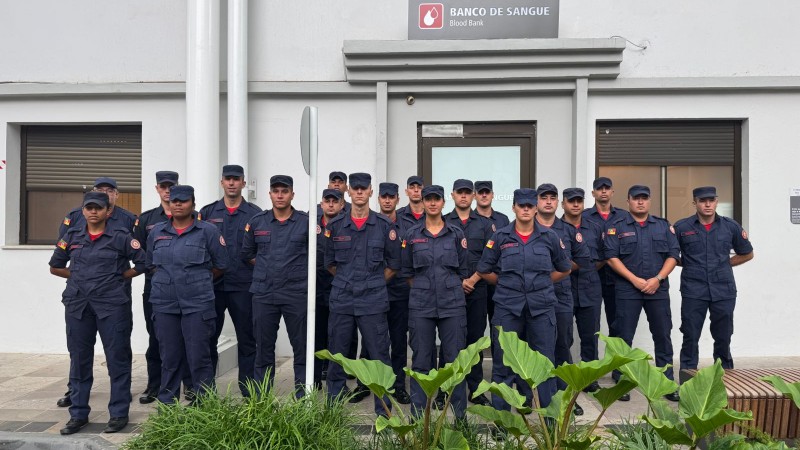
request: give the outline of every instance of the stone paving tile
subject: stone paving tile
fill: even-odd
[[[23,432],[43,432],[49,429],[58,424],[58,422],[31,422],[16,431]]]
[[[19,420],[31,421],[35,417],[41,414],[41,410],[21,409],[0,409],[0,421],[21,421]]]
[[[0,421],[0,431],[12,432],[17,430],[23,427],[30,422],[24,421]]]
[[[31,377],[27,376],[19,376],[6,381],[0,384],[0,391],[25,392],[30,392],[44,388],[48,386],[53,385],[62,381],[62,377]]]

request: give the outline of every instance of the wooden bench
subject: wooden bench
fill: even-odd
[[[774,389],[769,383],[759,380],[762,376],[779,375],[787,382],[791,383],[800,381],[800,368],[785,368],[783,369],[736,369],[726,370],[723,379],[726,387],[728,400],[728,407],[742,412],[753,411],[753,421],[739,422],[725,426],[722,430],[726,433],[737,433],[751,437],[756,434],[746,428],[753,428],[768,434],[776,439],[795,439],[800,438],[800,410],[794,405],[793,401]],[[680,374],[681,383],[694,376],[696,370],[683,370]]]

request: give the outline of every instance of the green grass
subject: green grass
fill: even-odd
[[[236,398],[229,393],[223,396],[204,393],[196,406],[158,404],[157,412],[142,424],[141,434],[126,442],[122,448],[129,450],[158,449],[189,449],[193,450],[210,449],[259,449],[282,450],[310,449],[353,450],[362,447],[353,428],[360,421],[355,413],[340,402],[328,402],[320,392],[313,392],[298,401],[292,396],[278,396],[257,386],[249,386],[250,392],[265,392],[248,398]]]

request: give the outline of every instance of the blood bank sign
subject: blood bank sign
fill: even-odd
[[[495,0],[490,2],[483,0],[444,0],[440,2],[417,0],[409,0],[408,39],[488,39],[519,38],[558,38],[559,0]]]

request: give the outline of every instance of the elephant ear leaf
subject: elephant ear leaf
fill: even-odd
[[[653,427],[654,431],[666,442],[671,445],[693,446],[693,439],[687,434],[686,430],[671,422],[646,416],[642,416],[641,419],[644,420]]]
[[[733,422],[752,419],[752,412],[743,413],[727,408],[727,394],[723,380],[724,371],[721,367],[721,363],[718,359],[714,365],[700,370],[680,387],[680,394],[679,413],[691,428],[696,438],[702,438],[719,427]]]
[[[364,359],[353,360],[345,357],[340,353],[332,354],[327,350],[320,350],[314,354],[317,358],[330,360],[340,365],[347,374],[354,376],[360,380],[373,393],[379,397],[383,397],[388,393],[394,393],[393,387],[396,377],[391,367],[379,361]]]
[[[779,376],[767,376],[760,379],[769,383],[777,390],[792,400],[798,409],[800,409],[800,382],[788,383]]]
[[[498,338],[498,342],[503,350],[503,363],[510,368],[533,388],[537,386],[551,377],[551,372],[554,367],[552,362],[544,355],[531,349],[527,342],[520,340],[516,332],[509,332],[503,331],[502,327],[498,327],[499,331]]]
[[[625,365],[620,369],[626,378],[638,385],[638,389],[651,403],[658,400],[665,395],[674,392],[678,389],[678,385],[664,375],[665,368],[655,367],[645,360],[638,360]]]
[[[451,393],[456,386],[463,382],[466,377],[471,371],[474,366],[480,361],[479,353],[491,345],[491,339],[487,336],[483,336],[475,342],[459,352],[454,361],[448,364],[453,366],[453,376],[446,380],[441,386],[441,390],[446,392]]]
[[[477,405],[473,405],[467,408],[467,412],[477,415],[488,421],[492,422],[496,425],[503,427],[511,434],[517,437],[529,435],[529,430],[525,422],[520,415],[509,411],[497,410],[489,406]]]
[[[442,450],[469,450],[469,446],[468,442],[461,432],[443,427],[439,445]]]

